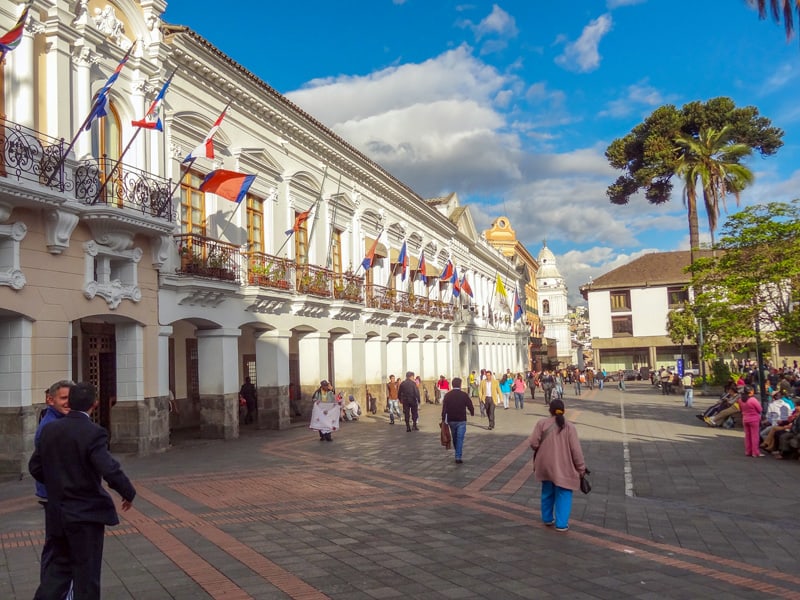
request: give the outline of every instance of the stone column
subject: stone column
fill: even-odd
[[[337,391],[343,391],[346,399],[348,395],[354,395],[365,413],[366,403],[365,340],[365,336],[356,334],[344,334],[334,341],[335,366],[336,371],[335,376]]]
[[[256,421],[258,429],[284,429],[289,426],[291,415],[289,399],[289,341],[291,337],[291,331],[285,330],[272,330],[256,333],[255,340],[256,360],[257,412]]]
[[[30,14],[19,47],[13,51],[5,54],[5,60],[7,64],[5,75],[6,85],[13,88],[14,93],[9,96],[8,119],[26,127],[35,128],[33,109],[35,105],[34,94],[34,32],[39,33],[44,30],[41,24],[33,22]]]
[[[422,344],[421,350],[422,352],[422,371],[420,375],[423,380],[438,380],[438,376],[442,374],[438,368],[436,352],[437,342],[434,338],[427,338]]]
[[[0,440],[0,473],[18,478],[27,474],[27,464],[33,449],[33,438],[37,424],[36,414],[32,406],[32,366],[31,343],[33,329],[31,321],[18,317],[0,322]],[[33,401],[38,402],[44,401],[40,392]]]
[[[407,370],[412,371],[422,379],[422,371],[421,367],[422,359],[422,339],[419,338],[408,339],[406,345],[406,358]]]
[[[239,406],[238,397],[239,383],[238,378],[239,366],[238,338],[241,334],[241,329],[221,329],[198,330],[196,334],[198,342],[200,409],[200,434],[201,438],[234,439],[239,436]]]
[[[406,340],[399,337],[388,339],[387,346],[387,372],[394,373],[397,375],[397,379],[401,381],[405,378],[405,374],[408,369],[406,358]]]
[[[300,360],[299,368],[300,388],[301,407],[305,413],[310,405],[310,399],[313,393],[319,386],[320,381],[324,379],[331,380],[328,371],[328,342],[330,335],[326,332],[311,332],[298,339],[298,348]]]
[[[386,393],[385,384],[388,380],[389,375],[401,376],[401,374],[395,371],[395,367],[387,364],[387,342],[379,336],[375,336],[366,339],[365,344],[365,370],[366,384],[372,393],[378,400],[379,406],[382,406],[386,399]]]

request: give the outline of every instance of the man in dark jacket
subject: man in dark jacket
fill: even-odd
[[[245,381],[240,390],[240,396],[245,400],[246,408],[246,415],[244,421],[245,424],[253,423],[255,414],[257,401],[257,392],[255,386],[252,384],[250,376],[246,376]]]
[[[92,422],[90,413],[96,404],[96,390],[89,383],[80,383],[71,388],[69,394],[70,413],[44,427],[28,466],[31,475],[46,486],[49,500],[45,509],[46,535],[43,553],[49,552],[49,561],[44,570],[34,600],[42,600],[65,597],[72,580],[75,598],[91,600],[100,599],[100,586],[104,531],[106,525],[117,525],[119,521],[114,502],[102,486],[101,478],[123,498],[122,511],[128,511],[135,496],[135,489],[108,450],[108,436],[105,429]]]
[[[409,370],[406,374],[406,379],[399,385],[398,396],[403,408],[404,417],[408,432],[413,431],[410,422],[410,416],[413,420],[413,430],[417,431],[418,411],[418,406],[420,402],[420,393],[414,378],[414,372]]]
[[[444,396],[442,403],[442,419],[447,422],[450,428],[455,451],[455,463],[462,464],[462,454],[463,446],[466,430],[466,413],[468,409],[471,416],[474,416],[474,408],[471,399],[468,394],[461,390],[462,379],[456,377],[452,381],[452,385],[453,389]]]

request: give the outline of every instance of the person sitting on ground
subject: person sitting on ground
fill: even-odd
[[[800,415],[800,409],[795,409],[789,416],[787,419],[778,421],[775,426],[769,428],[760,447],[769,452],[774,452],[777,450],[778,442],[783,435],[791,429],[794,422]]]
[[[346,421],[353,421],[358,420],[358,416],[360,416],[361,412],[360,405],[356,401],[354,395],[349,395],[348,403],[343,406],[343,416]]]
[[[734,416],[740,412],[740,397],[738,393],[736,394],[730,393],[723,397],[723,401],[727,397],[731,403],[729,407],[720,411],[711,417],[703,417],[706,424],[712,427],[719,427],[730,417]]]

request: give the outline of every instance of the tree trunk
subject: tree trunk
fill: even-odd
[[[690,250],[691,262],[694,262],[694,252],[699,246],[699,230],[696,197],[696,190],[687,186],[686,200],[689,226],[689,232]]]

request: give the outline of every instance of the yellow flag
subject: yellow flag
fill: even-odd
[[[507,295],[504,285],[500,277],[499,273],[496,274],[496,294],[505,299]]]

